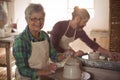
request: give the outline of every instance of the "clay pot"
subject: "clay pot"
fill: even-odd
[[[69,79],[80,79],[81,77],[80,63],[77,61],[77,59],[71,57],[71,58],[68,59],[64,67],[63,76],[64,78]]]

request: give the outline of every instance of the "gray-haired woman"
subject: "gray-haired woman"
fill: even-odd
[[[107,54],[111,59],[112,57],[112,60],[117,60],[117,56],[115,55],[103,48],[98,44],[90,39],[86,33],[83,29],[86,25],[88,21],[90,18],[90,16],[87,10],[83,8],[80,8],[77,6],[76,5],[72,14],[72,20],[66,20],[57,22],[54,26],[51,32],[50,31],[50,35],[51,33],[50,38],[51,39],[53,46],[54,44],[54,48],[59,52],[63,52],[67,49],[69,48],[69,43],[78,38],[79,38],[89,47],[95,51],[99,51],[99,52]],[[81,51],[76,52],[75,56],[81,56],[83,55],[83,51],[79,50]]]
[[[46,76],[50,74],[54,71],[55,71],[57,67],[55,63],[49,63],[49,58],[54,62],[60,61],[61,60],[65,58],[66,57],[64,57],[55,51],[50,41],[48,34],[42,30],[41,30],[43,27],[45,18],[45,14],[44,9],[41,4],[31,4],[26,8],[25,13],[25,18],[27,22],[27,25],[25,29],[22,33],[17,36],[14,42],[13,49],[13,54],[15,58],[17,68],[16,71],[16,79],[19,80],[40,80],[41,77],[39,76]]]

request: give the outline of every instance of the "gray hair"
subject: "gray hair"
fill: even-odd
[[[36,12],[37,14],[37,12],[41,12],[45,15],[44,9],[42,5],[40,4],[34,4],[32,3],[26,8],[25,13],[25,18],[30,18],[32,14],[32,13]]]
[[[90,16],[87,10],[83,8],[78,8],[80,7],[76,6],[75,5],[74,10],[72,14],[73,20],[75,16],[80,16],[81,19],[85,19],[88,18],[89,20]]]

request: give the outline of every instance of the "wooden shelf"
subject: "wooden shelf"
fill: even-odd
[[[4,53],[2,54],[0,54],[0,67],[6,67],[7,66],[6,59],[6,54]],[[13,66],[15,61],[14,62],[14,58],[11,52],[10,57],[10,62],[11,66]]]
[[[0,67],[0,80],[7,80],[7,72],[5,67]],[[13,70],[11,73],[11,77],[12,79],[10,80],[15,80],[15,72]]]
[[[111,52],[120,52],[120,0],[110,0],[110,47],[109,48]]]
[[[6,72],[7,67],[6,58],[6,54],[5,53],[1,53],[0,56],[0,80],[7,80],[7,70]],[[15,61],[13,56],[11,52],[10,57],[10,62],[11,68],[14,67]],[[11,73],[11,77],[12,79],[10,80],[14,80],[15,76],[14,77],[15,73],[16,72],[12,72],[15,70],[10,69],[12,70]]]

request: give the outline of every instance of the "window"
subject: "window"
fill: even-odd
[[[94,17],[94,0],[66,0],[66,5],[67,5],[66,7],[67,7],[67,13],[68,13],[68,15],[71,15],[71,13],[73,11],[74,6],[79,6],[80,8],[86,8],[90,14],[90,15],[92,19]],[[51,3],[51,4],[53,4],[53,2],[56,2],[53,0],[50,3],[47,3],[47,1],[44,1],[44,0],[30,0],[31,3],[43,3],[46,2],[48,5]],[[63,3],[61,5],[65,5],[65,4],[63,4],[63,3],[65,3],[65,1],[61,0],[61,3],[63,1]],[[49,1],[48,2],[49,2]],[[53,2],[52,2],[53,1]]]
[[[86,8],[90,14],[91,18],[95,17],[94,16],[94,0],[68,0],[67,5],[67,9],[69,14],[70,13],[73,11],[74,7],[75,6],[79,6],[81,8]]]
[[[89,11],[91,17],[93,18],[94,16],[94,0],[30,0],[30,3],[41,3],[44,7],[46,13],[45,22],[43,29],[46,31],[50,31],[55,23],[58,21],[62,20],[66,20],[71,19],[72,16],[71,15],[72,11],[74,7],[74,6],[78,5],[77,6],[85,8]]]

